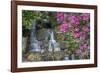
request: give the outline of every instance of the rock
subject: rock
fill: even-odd
[[[64,53],[60,51],[58,52],[54,52],[54,59],[57,60],[62,60],[64,57]]]
[[[27,57],[27,61],[41,61],[42,59],[41,54],[39,53],[33,52],[35,53],[32,52],[30,53],[28,53]]]
[[[37,30],[36,34],[37,40],[42,41],[40,40],[45,40],[47,38],[45,37],[49,35],[48,34],[47,29],[41,29]]]
[[[25,37],[22,37],[22,48],[23,54],[26,50],[27,44],[27,39],[29,38]]]
[[[43,61],[53,61],[52,52],[47,52],[43,53],[42,57]]]
[[[65,41],[61,41],[60,44],[61,51],[62,50],[67,49],[67,47],[68,47],[66,42]]]
[[[55,36],[57,38],[55,38],[57,41],[58,42],[64,41],[65,36],[61,33],[57,32]]]

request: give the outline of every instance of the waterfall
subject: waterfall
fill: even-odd
[[[55,32],[51,31],[50,36],[50,40],[54,45],[56,42],[56,40],[54,40],[54,33]]]
[[[50,36],[49,45],[49,49],[48,49],[51,53],[54,49],[54,51],[60,51],[60,49],[58,45],[58,44],[54,38],[54,32],[52,31],[49,32]]]
[[[32,24],[30,35],[30,40],[29,40],[30,42],[29,46],[29,50],[32,52],[40,52],[41,49],[38,41],[36,37],[36,23],[34,21]]]

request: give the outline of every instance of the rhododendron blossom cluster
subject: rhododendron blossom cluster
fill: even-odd
[[[81,58],[84,56],[82,56],[84,52],[88,52],[89,55],[89,51],[90,47],[89,48],[90,44],[90,40],[89,42],[90,36],[90,14],[88,13],[69,13],[57,12],[56,16],[59,27],[59,31],[65,34],[70,33],[70,35],[68,36],[66,36],[66,38],[70,38],[72,39],[69,39],[73,41],[66,40],[64,41],[71,42],[76,41],[74,44],[74,45],[78,45],[76,46],[68,47],[69,51],[71,48],[74,48],[73,53],[74,51],[75,55],[80,57],[81,54]],[[77,40],[79,41],[77,43],[76,39]]]

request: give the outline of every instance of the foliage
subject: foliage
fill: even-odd
[[[47,23],[53,24],[51,26],[52,28],[56,26],[57,22],[56,23],[56,18],[53,16],[55,16],[55,12],[49,13],[50,12],[37,11],[33,11],[23,10],[22,13],[22,20],[23,18],[22,22],[23,26],[25,26],[26,29],[31,29],[32,22],[34,21],[38,23],[39,22],[41,22],[41,25]]]

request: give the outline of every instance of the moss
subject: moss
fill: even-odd
[[[27,58],[28,61],[41,61],[42,59],[41,54],[39,53],[28,53]]]
[[[64,57],[64,53],[62,52],[54,52],[54,59],[57,60],[62,60]]]

